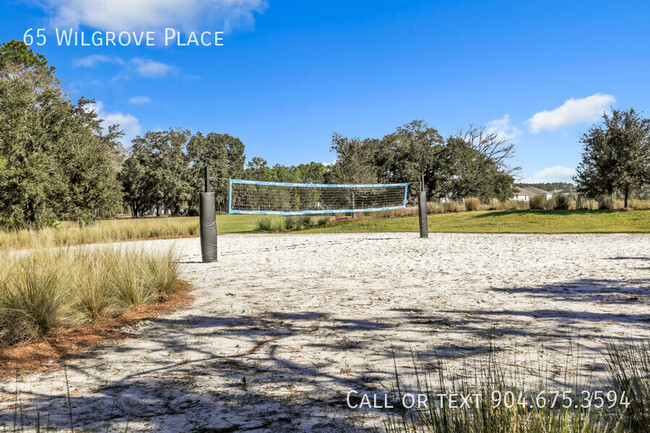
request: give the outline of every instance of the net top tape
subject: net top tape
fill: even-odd
[[[373,184],[317,184],[295,183],[272,182],[234,179],[230,179],[230,183],[255,185],[278,186],[301,187],[338,188],[359,188],[398,187],[408,186],[408,183]]]

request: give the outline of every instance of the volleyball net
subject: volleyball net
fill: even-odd
[[[407,203],[408,189],[408,183],[380,184],[309,184],[272,182],[229,179],[229,213],[236,214],[266,214],[289,215],[345,213],[358,212],[369,212],[405,208]]]

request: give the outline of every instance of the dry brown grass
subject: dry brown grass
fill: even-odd
[[[199,223],[198,218],[146,218],[144,219],[124,219],[100,221],[90,226],[80,226],[65,221],[59,228],[46,228],[39,230],[0,230],[0,249],[26,249],[82,245],[87,244],[159,238],[170,238],[199,235]]]
[[[26,253],[0,252],[0,261],[3,265],[0,269],[0,347],[30,340],[38,336],[47,336],[53,331],[91,323],[105,317],[114,317],[133,307],[162,300],[181,289],[178,278],[178,261],[173,252],[161,253],[147,253],[140,251],[106,247],[101,249],[51,249],[31,251]]]
[[[54,331],[45,338],[33,339],[28,342],[0,349],[0,380],[15,377],[17,371],[29,373],[58,367],[53,361],[67,356],[85,352],[101,342],[123,340],[130,335],[120,330],[128,326],[132,326],[140,321],[150,319],[182,308],[189,304],[192,299],[189,293],[190,284],[181,281],[179,284],[181,289],[175,294],[168,297],[162,301],[130,309],[114,317],[100,317],[91,324],[84,326]]]

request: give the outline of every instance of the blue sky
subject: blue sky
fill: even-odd
[[[261,156],[271,163],[294,164],[311,161],[330,162],[336,157],[330,151],[331,134],[335,131],[348,136],[381,137],[413,119],[423,119],[446,136],[471,123],[509,135],[517,145],[514,164],[522,167],[521,177],[529,181],[567,180],[580,159],[579,137],[608,109],[634,107],[649,115],[650,81],[647,77],[650,66],[650,2],[561,1],[412,1],[166,0],[120,0],[97,2],[86,0],[11,0],[0,3],[0,40],[21,39],[28,28],[44,28],[47,42],[34,50],[43,53],[56,68],[65,89],[73,96],[97,99],[97,109],[108,123],[120,122],[129,137],[151,130],[180,127],[196,131],[230,133],[245,142],[248,157]],[[58,46],[54,29],[73,28],[89,36],[94,32],[156,31],[157,46]],[[179,30],[183,44],[191,31],[223,31],[223,47],[162,46],[164,27]]]

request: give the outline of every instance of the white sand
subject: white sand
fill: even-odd
[[[102,432],[108,420],[112,431],[123,431],[128,421],[130,431],[276,431],[357,431],[370,424],[381,425],[382,411],[363,412],[347,409],[345,395],[349,390],[388,392],[393,386],[394,358],[405,377],[413,370],[412,351],[417,367],[428,369],[439,359],[453,372],[469,360],[485,359],[490,342],[503,363],[513,362],[533,376],[538,365],[548,366],[551,376],[566,364],[569,352],[571,365],[594,369],[593,380],[601,379],[605,337],[618,340],[648,338],[650,325],[650,235],[530,235],[432,234],[428,240],[420,240],[415,233],[220,236],[220,262],[202,265],[198,239],[138,242],[130,246],[162,250],[173,244],[183,257],[183,277],[194,284],[196,300],[189,309],[140,324],[133,332],[133,339],[111,344],[67,362],[75,427]],[[65,429],[68,425],[63,371],[59,370],[0,383],[0,395],[10,396],[17,384],[29,424],[33,421],[35,406],[50,417],[50,425]],[[0,402],[0,424],[13,425],[12,401]]]

